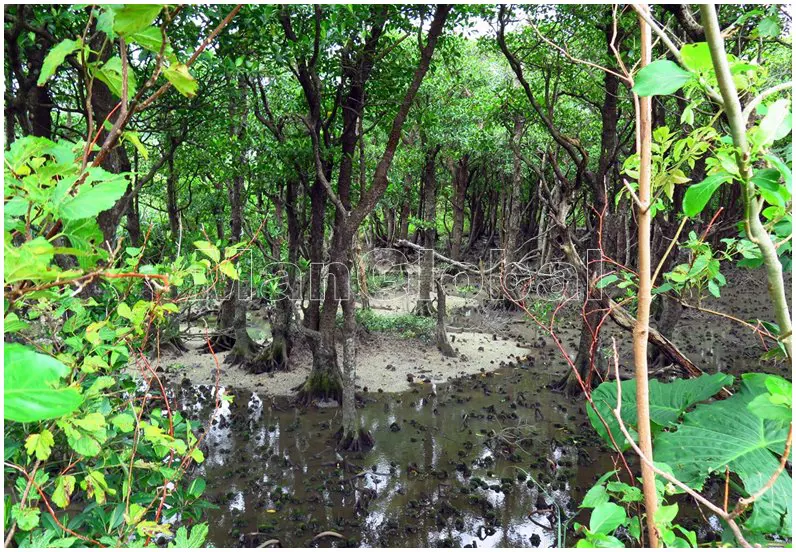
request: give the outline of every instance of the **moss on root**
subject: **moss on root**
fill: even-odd
[[[336,400],[339,404],[342,400],[342,383],[338,377],[332,371],[324,370],[313,370],[303,385],[299,388],[296,399],[297,404],[308,406],[315,400]]]

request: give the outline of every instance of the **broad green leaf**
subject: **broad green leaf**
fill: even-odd
[[[205,522],[192,526],[189,536],[185,526],[179,527],[176,532],[175,537],[168,545],[169,548],[202,548],[204,545],[208,534],[209,528]]]
[[[74,411],[84,400],[77,389],[61,386],[61,379],[68,375],[70,371],[64,364],[51,356],[38,353],[31,349],[20,344],[12,343],[4,345],[4,419],[25,423],[57,418]]]
[[[702,72],[712,70],[713,66],[708,44],[705,42],[686,44],[682,47],[680,52],[685,66],[692,71]]]
[[[602,289],[614,282],[620,279],[616,274],[610,274],[605,276],[598,281],[595,286],[598,289]]]
[[[116,33],[123,36],[131,35],[145,30],[155,19],[160,13],[162,9],[162,5],[152,4],[126,4],[122,6],[114,7],[114,19],[113,28]]]
[[[792,418],[792,409],[782,404],[775,404],[771,399],[771,395],[765,394],[754,398],[746,407],[756,416],[765,420],[779,420],[791,422]]]
[[[65,61],[66,57],[82,48],[82,42],[79,38],[76,40],[65,39],[55,46],[49,51],[42,64],[41,72],[37,81],[37,86],[43,86],[49,78],[53,76],[60,65]]]
[[[580,506],[582,508],[594,508],[604,503],[608,502],[610,498],[606,490],[605,486],[600,484],[594,486],[586,493]]]
[[[187,491],[189,495],[195,498],[199,498],[205,490],[206,486],[206,481],[201,478],[195,478],[190,484]]]
[[[787,190],[792,193],[792,171],[782,160],[777,157],[773,155],[764,155],[764,158],[780,172],[784,181]]]
[[[643,498],[642,490],[637,487],[632,486],[620,481],[612,481],[607,484],[607,490],[613,493],[621,495],[620,500],[622,502],[637,502],[642,500]]]
[[[658,60],[641,69],[635,76],[633,90],[637,95],[642,97],[658,95],[666,95],[674,93],[685,85],[693,76],[691,73],[683,69],[674,62],[667,60]]]
[[[779,187],[780,172],[776,169],[759,169],[755,171],[751,180],[758,188],[775,192]]]
[[[30,434],[25,441],[25,448],[29,456],[36,456],[37,459],[43,461],[47,459],[50,455],[54,440],[52,433],[48,429],[44,429],[39,433]]]
[[[654,520],[657,526],[662,527],[668,526],[675,518],[678,512],[678,503],[673,503],[672,505],[661,505],[655,513]]]
[[[128,40],[139,45],[145,49],[156,54],[160,53],[163,39],[161,29],[157,27],[150,27],[129,36]]]
[[[178,92],[187,97],[191,98],[197,93],[198,84],[194,78],[190,73],[187,66],[181,63],[173,63],[163,71],[164,76],[176,88]]]
[[[24,531],[31,531],[39,525],[40,511],[38,508],[30,507],[23,507],[18,504],[14,504],[11,509],[11,516],[16,521],[19,528]]]
[[[593,533],[609,534],[626,522],[626,511],[620,506],[609,501],[598,506],[592,511],[589,524],[589,530]]]
[[[83,490],[86,490],[89,498],[94,498],[97,504],[104,504],[106,500],[106,495],[115,495],[116,493],[115,489],[109,487],[104,474],[99,471],[89,471],[88,475],[81,481],[80,485]]]
[[[771,37],[775,38],[779,36],[780,32],[780,27],[778,18],[774,15],[763,18],[757,26],[758,35],[766,37]]]
[[[228,277],[234,280],[238,280],[239,278],[237,271],[233,263],[225,258],[218,266],[219,270]]]
[[[111,423],[122,432],[128,433],[134,430],[135,424],[135,418],[129,414],[123,413],[115,416],[111,419]]]
[[[17,314],[12,312],[7,315],[4,320],[4,324],[3,328],[5,333],[8,334],[15,333],[22,330],[27,328],[29,325],[26,321],[20,320]]]
[[[116,178],[92,185],[83,184],[78,189],[78,193],[63,203],[60,208],[61,217],[68,220],[76,220],[94,217],[100,213],[113,207],[118,200],[124,195],[128,185],[126,178],[119,174]]]
[[[720,374],[705,375],[692,379],[679,379],[669,383],[663,383],[652,379],[649,386],[650,396],[650,420],[659,426],[670,427],[674,426],[686,409],[695,404],[714,396],[722,387],[731,385],[733,379],[730,375]],[[624,449],[628,446],[613,413],[617,403],[616,381],[609,381],[600,385],[592,394],[592,399],[610,429],[612,434],[618,445]],[[637,424],[635,380],[625,380],[621,382],[622,396],[621,416],[630,431],[634,430]],[[587,410],[592,425],[608,445],[612,445],[608,434],[593,409],[589,404]]]
[[[689,217],[694,217],[701,213],[717,189],[724,183],[731,179],[731,175],[724,173],[719,173],[708,177],[700,183],[689,186],[686,191],[683,201],[683,209],[685,214]]]
[[[745,374],[740,392],[727,399],[697,406],[695,410],[685,415],[683,423],[675,431],[660,433],[654,441],[655,459],[669,464],[678,478],[690,487],[700,490],[708,476],[713,473],[723,476],[726,466],[740,478],[746,491],[752,493],[763,487],[777,469],[788,433],[789,422],[764,420],[749,410],[748,405],[758,396],[767,392],[765,384],[767,374]],[[789,473],[783,472],[777,479],[772,488],[753,504],[751,514],[743,525],[748,532],[775,533],[785,537],[791,537],[792,519],[792,482]]]

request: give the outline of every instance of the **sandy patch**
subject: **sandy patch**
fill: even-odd
[[[528,354],[529,350],[502,338],[475,332],[457,332],[448,335],[458,356],[449,358],[442,355],[433,343],[426,343],[419,339],[401,337],[388,334],[371,334],[360,339],[358,352],[357,387],[370,391],[401,392],[419,384],[440,383],[470,374],[491,371]],[[239,367],[224,364],[227,353],[218,353],[220,385],[241,389],[249,389],[270,395],[293,395],[293,389],[305,381],[311,367],[311,354],[301,343],[294,350],[289,371],[272,374],[249,374]],[[183,355],[164,355],[159,363],[172,380],[179,382],[186,378],[195,384],[214,385],[216,377],[216,365],[212,355],[197,352],[200,341],[189,342],[191,350]]]

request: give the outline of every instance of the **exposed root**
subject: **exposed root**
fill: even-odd
[[[343,426],[337,432],[335,436],[338,441],[337,450],[348,452],[364,452],[373,448],[375,441],[371,434],[367,431],[361,428],[355,432],[353,431],[345,432]]]
[[[248,373],[256,374],[269,373],[279,371],[286,371],[288,368],[288,354],[286,345],[284,340],[272,340],[270,344],[263,348],[253,359],[245,361],[241,364]]]
[[[212,347],[212,351],[215,353],[230,351],[235,345],[235,338],[226,334],[216,334],[210,338],[210,344],[205,344],[198,349],[202,353],[208,354],[211,352],[210,347]]]
[[[334,373],[329,371],[313,370],[308,378],[302,385],[297,388],[297,395],[294,402],[298,405],[308,407],[318,400],[328,401],[333,399],[342,405],[342,383],[339,377],[335,377]]]
[[[417,316],[428,317],[435,317],[436,311],[433,306],[433,300],[418,300],[415,307],[411,313]]]

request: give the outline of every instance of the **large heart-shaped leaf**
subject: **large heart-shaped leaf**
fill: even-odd
[[[766,382],[768,374],[745,374],[740,392],[728,399],[698,406],[684,417],[684,421],[676,431],[661,433],[654,441],[655,460],[669,464],[678,478],[691,487],[701,489],[707,477],[714,473],[723,476],[726,466],[740,477],[747,492],[754,493],[765,485],[778,467],[788,433],[789,421],[764,420],[748,408],[749,403],[762,394],[767,393]],[[783,472],[768,491],[753,504],[752,514],[743,525],[747,531],[778,534],[789,538],[792,532],[792,481],[787,472]]]
[[[716,394],[722,387],[731,385],[733,377],[725,374],[718,373],[711,375],[705,374],[695,379],[678,379],[671,383],[663,383],[652,379],[649,384],[650,404],[650,420],[658,426],[673,427],[687,408]],[[600,414],[606,422],[616,442],[623,450],[630,446],[623,437],[613,411],[617,403],[616,382],[610,381],[602,384],[592,393],[592,398]],[[632,432],[637,425],[635,380],[621,381],[622,397],[621,418]],[[604,426],[589,404],[588,414],[593,426],[608,445],[612,444]]]
[[[76,409],[83,402],[83,397],[77,389],[61,386],[61,379],[69,373],[69,368],[56,359],[48,355],[42,354],[20,344],[12,343],[4,345],[4,419],[25,423],[56,418],[68,414]]]

